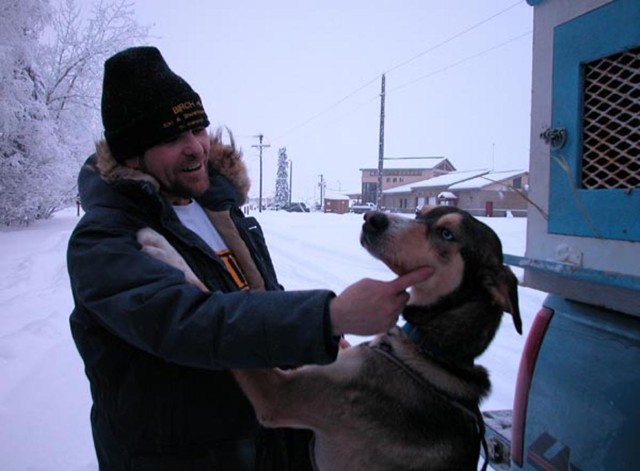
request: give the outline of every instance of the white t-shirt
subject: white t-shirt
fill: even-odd
[[[227,249],[226,244],[200,205],[194,199],[187,205],[174,205],[173,208],[182,223],[201,237],[204,241],[208,243],[215,253],[217,253]]]

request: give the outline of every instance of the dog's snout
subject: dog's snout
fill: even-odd
[[[389,220],[387,216],[383,213],[375,211],[365,213],[364,218],[363,231],[371,233],[379,233],[385,231],[389,226]]]

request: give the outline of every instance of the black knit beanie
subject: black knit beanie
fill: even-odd
[[[208,126],[209,122],[199,97],[187,82],[170,70],[157,47],[134,47],[122,51],[106,60],[104,70],[103,91],[101,108],[105,137],[112,154],[117,161],[122,162],[129,158],[139,156],[152,146],[186,131]]]

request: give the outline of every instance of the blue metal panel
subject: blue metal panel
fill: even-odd
[[[568,301],[550,295],[543,304],[555,311],[541,347],[532,382],[526,421],[524,469],[548,469],[617,470],[637,469],[640,458],[637,433],[640,428],[640,410],[638,406],[640,350],[640,319],[633,317]]]
[[[504,261],[506,264],[526,269],[532,269],[563,277],[570,278],[575,280],[628,289],[640,291],[640,277],[636,276],[598,270],[584,268],[569,264],[547,260],[532,259],[513,255],[505,254]]]
[[[552,159],[550,167],[549,232],[572,235],[634,241],[640,241],[640,189],[630,190],[586,190],[579,188],[579,181],[582,152],[582,65],[640,45],[640,0],[618,0],[554,28],[554,43],[552,109],[552,129],[566,129],[566,143],[561,149],[552,151]]]

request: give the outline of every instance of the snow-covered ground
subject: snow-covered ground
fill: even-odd
[[[65,256],[68,237],[78,219],[75,207],[58,212],[52,220],[34,223],[30,227],[0,230],[0,469],[6,471],[43,470],[87,471],[97,469],[89,422],[90,397],[88,383],[69,331],[68,319],[73,303],[69,288]],[[362,216],[352,214],[292,213],[268,211],[256,214],[264,229],[281,283],[288,289],[327,288],[339,292],[354,281],[364,277],[387,279],[394,277],[387,268],[363,251],[358,242]],[[481,407],[486,410],[511,408],[519,359],[525,337],[516,335],[510,318],[506,315],[495,340],[479,362],[490,370],[494,391]],[[521,218],[483,218],[500,235],[506,253],[523,256],[525,247],[526,220]],[[519,287],[520,304],[525,336],[545,294],[538,291]],[[349,341],[355,343],[362,339],[353,337]]]

